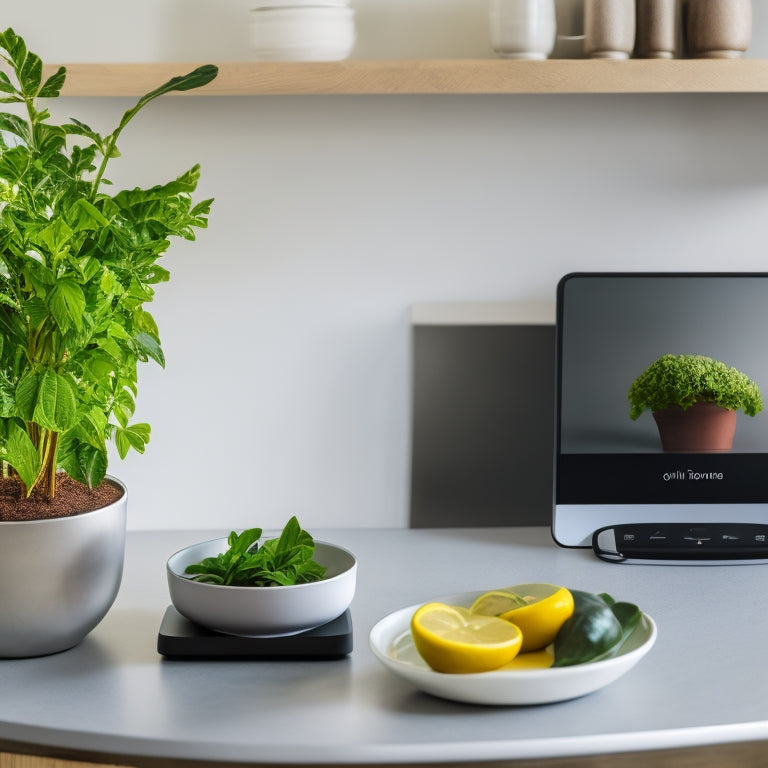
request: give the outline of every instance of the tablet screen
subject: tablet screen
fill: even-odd
[[[768,274],[693,274],[582,273],[565,276],[557,288],[557,421],[553,533],[557,542],[567,546],[588,546],[593,532],[606,525],[648,522],[766,522],[768,518],[768,418],[762,404],[761,390],[768,395]]]

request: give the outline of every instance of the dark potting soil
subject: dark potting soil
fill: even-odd
[[[60,475],[57,479],[55,497],[49,501],[37,488],[29,498],[23,498],[20,481],[16,478],[0,478],[0,521],[13,521],[36,520],[71,516],[101,508],[110,504],[120,498],[122,491],[111,483],[105,481],[95,488],[91,489],[65,475]]]

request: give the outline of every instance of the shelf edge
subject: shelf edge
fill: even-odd
[[[687,93],[768,93],[768,61],[759,59],[721,60],[633,60],[625,61],[571,60],[515,61],[495,59],[472,59],[418,60],[349,60],[338,62],[225,62],[219,64],[219,77],[204,88],[177,95],[187,96],[308,95],[509,94]],[[195,68],[195,63],[160,62],[156,63],[78,63],[67,65],[67,81],[61,96],[88,97],[138,97],[173,77]],[[46,75],[55,71],[55,67],[46,67]]]

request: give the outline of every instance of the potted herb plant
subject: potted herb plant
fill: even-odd
[[[122,572],[127,489],[107,474],[107,444],[113,441],[121,458],[131,449],[143,452],[151,434],[149,424],[133,422],[138,363],[150,360],[165,364],[158,329],[145,305],[153,299],[155,285],[168,279],[169,272],[157,263],[173,236],[194,240],[194,229],[206,226],[211,200],[192,202],[200,173],[197,165],[170,182],[147,189],[111,191],[105,174],[109,161],[118,156],[119,135],[142,108],[165,93],[202,87],[215,77],[218,69],[210,64],[171,80],[139,99],[110,134],[102,135],[79,120],[57,124],[39,101],[59,96],[67,73],[63,66],[44,81],[42,61],[11,28],[0,33],[0,55],[12,76],[0,71],[0,102],[13,104],[14,112],[0,112],[0,488],[0,657],[42,655],[74,646],[103,618],[117,594]]]
[[[736,427],[737,410],[742,410],[747,416],[754,416],[763,409],[759,386],[742,372],[719,361],[706,356],[685,354],[678,355],[668,354],[657,359],[632,384],[628,395],[631,406],[630,418],[637,419],[646,409],[651,411],[657,425],[664,450],[672,452],[711,452],[731,450]]]

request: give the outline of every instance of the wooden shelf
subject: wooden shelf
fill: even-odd
[[[730,60],[571,60],[515,61],[499,59],[445,60],[352,60],[318,63],[296,62],[265,63],[259,62],[220,62],[219,77],[206,87],[180,95],[215,96],[267,95],[353,94],[559,94],[592,93],[768,93],[768,60],[752,59]],[[67,64],[68,77],[62,96],[109,97],[138,97],[174,76],[186,73],[198,65],[191,63],[157,63]]]

